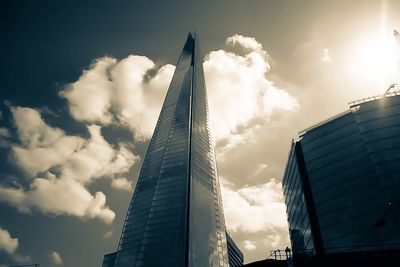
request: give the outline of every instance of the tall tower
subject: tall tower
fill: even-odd
[[[105,256],[103,266],[127,267],[150,266],[198,267],[215,266],[228,266],[226,232],[214,152],[208,120],[208,107],[201,52],[194,33],[189,33],[178,62],[145,157],[136,187],[128,209],[117,252]]]

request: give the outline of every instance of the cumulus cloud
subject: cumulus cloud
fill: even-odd
[[[37,110],[23,107],[11,107],[19,144],[11,144],[10,157],[17,166],[27,174],[29,185],[22,187],[15,183],[13,188],[0,185],[0,201],[8,203],[18,208],[21,212],[29,212],[36,209],[46,214],[57,215],[70,215],[82,218],[96,218],[110,224],[116,215],[107,205],[105,193],[101,192],[90,192],[87,187],[97,179],[107,178],[114,189],[132,191],[132,182],[125,176],[138,157],[132,153],[125,143],[109,144],[102,134],[101,126],[110,125],[127,128],[132,132],[136,139],[144,140],[149,138],[152,132],[175,67],[171,65],[159,66],[147,57],[132,55],[121,60],[109,57],[98,58],[76,81],[65,86],[59,96],[67,100],[69,112],[73,118],[88,125],[89,138],[67,134],[64,130],[48,125]],[[267,52],[255,38],[237,35],[226,38],[227,49],[208,52],[204,65],[210,105],[210,117],[214,134],[221,147],[229,148],[248,141],[254,137],[253,130],[276,113],[296,111],[298,104],[296,99],[269,79],[268,74],[271,69]],[[261,232],[266,233],[262,242],[273,244],[279,242],[279,231],[287,226],[280,184],[275,179],[269,182],[237,189],[237,185],[225,181],[222,188],[227,228],[235,234],[257,235]],[[254,160],[253,177],[263,175],[272,164],[261,163]],[[261,243],[252,240],[260,240],[247,237],[242,243],[247,250],[255,251],[262,248]],[[51,255],[54,263],[62,263],[62,258],[58,252],[52,250]],[[10,134],[9,130],[0,130],[0,136],[7,138]],[[111,238],[113,231],[104,234],[103,238]],[[240,54],[233,52],[234,48],[240,48]],[[226,179],[233,180],[231,176],[227,175]]]
[[[269,165],[264,163],[260,163],[258,164],[257,164],[255,169],[253,173],[252,172],[251,176],[255,176],[255,177],[257,176],[265,170],[268,166]]]
[[[236,34],[232,36],[227,38],[226,40],[226,44],[229,45],[238,45],[244,48],[254,51],[262,52],[265,53],[265,51],[263,51],[262,45],[253,37],[247,37],[240,35]]]
[[[107,232],[103,235],[103,239],[107,239],[111,238],[113,234],[113,230]]]
[[[29,174],[33,176],[40,172],[43,172],[47,170],[52,166],[62,163],[75,152],[83,147],[84,141],[82,138],[75,136],[66,136],[64,132],[60,129],[48,126],[43,120],[39,112],[31,108],[19,107],[12,107],[11,110],[21,145],[13,145],[11,149],[11,154],[16,164]]]
[[[106,206],[106,196],[101,192],[96,192],[94,196],[81,184],[75,180],[71,179],[59,179],[55,177],[47,178],[35,178],[27,191],[21,188],[6,188],[0,187],[0,201],[6,202],[18,208],[22,212],[29,212],[32,208],[36,208],[47,214],[60,215],[64,214],[87,218],[98,218],[107,223],[111,223],[115,217],[115,213]]]
[[[129,128],[138,139],[148,139],[151,135],[153,129],[174,70],[174,65],[165,65],[158,68],[152,60],[146,57],[132,55],[119,61],[113,58],[107,57],[99,58],[82,74],[78,80],[68,85],[60,92],[60,96],[68,100],[71,115],[77,120],[105,125],[113,123]],[[266,77],[270,69],[267,53],[255,38],[235,34],[225,40],[228,47],[239,47],[245,49],[245,54],[241,55],[223,50],[213,51],[209,53],[204,63],[205,74],[209,97],[212,126],[216,140],[228,139],[226,143],[240,142],[245,136],[240,130],[247,127],[254,121],[258,119],[266,120],[275,111],[294,111],[298,105],[297,101],[284,90],[279,88]]]
[[[10,234],[7,230],[0,227],[0,250],[2,250],[10,254],[14,253],[17,250],[19,243],[17,238],[12,238]]]
[[[112,180],[111,186],[116,189],[124,190],[128,191],[132,191],[132,181],[129,181],[125,178],[117,178]]]
[[[254,186],[249,186],[238,189],[234,189],[233,185],[222,179],[222,188],[221,188],[227,227],[229,231],[235,232],[239,231],[243,232],[252,233],[262,231],[269,229],[282,228],[286,228],[287,224],[281,184],[273,179],[266,183]]]
[[[282,239],[283,239],[286,237],[280,233],[276,231],[272,231],[270,232],[265,234],[264,238],[262,241],[264,246],[268,246],[274,248],[279,248],[281,243],[282,243]],[[287,244],[288,242],[288,240],[284,240],[286,241]]]
[[[141,56],[130,56],[121,60],[108,57],[99,58],[74,82],[69,84],[60,92],[60,96],[68,101],[69,112],[76,120],[89,124],[98,124],[88,126],[89,138],[67,135],[63,130],[46,124],[38,111],[29,108],[13,107],[12,111],[20,144],[13,144],[11,148],[11,156],[17,166],[26,172],[31,178],[29,187],[0,188],[0,201],[7,202],[26,212],[35,209],[54,215],[67,214],[85,218],[99,218],[108,223],[112,221],[115,215],[106,205],[106,196],[101,192],[91,193],[87,188],[94,180],[103,177],[108,177],[113,188],[132,191],[132,181],[125,178],[130,167],[138,158],[124,144],[110,145],[102,135],[100,126],[112,124],[130,129],[136,139],[148,139],[152,132],[175,67],[171,65],[158,66],[149,58]],[[227,50],[210,51],[205,60],[204,66],[210,106],[210,116],[214,135],[220,147],[230,148],[253,138],[254,130],[276,113],[296,111],[299,103],[285,90],[279,87],[267,77],[271,68],[268,61],[268,54],[255,38],[235,35],[226,39]],[[228,229],[234,232],[252,233],[268,230],[273,236],[277,235],[276,229],[286,228],[286,219],[280,184],[273,179],[266,183],[237,189],[234,185],[225,181],[222,190]],[[258,176],[267,169],[267,164],[258,162],[253,175]],[[240,54],[228,51],[235,47],[242,50]],[[57,196],[57,201],[50,201],[51,197]]]
[[[62,257],[61,257],[60,253],[54,250],[50,252],[50,256],[49,254],[51,260],[53,264],[58,265],[62,265],[63,263]]]
[[[106,206],[106,197],[104,193],[99,191],[92,195],[85,186],[102,177],[110,178],[112,185],[115,178],[120,185],[120,176],[128,172],[130,167],[138,158],[124,144],[112,145],[107,142],[102,135],[100,126],[94,125],[87,126],[90,138],[86,139],[76,136],[68,136],[61,129],[49,126],[43,120],[39,112],[30,108],[13,107],[12,112],[14,121],[21,144],[14,144],[11,148],[11,156],[16,165],[30,175],[31,181],[29,188],[0,186],[0,201],[6,202],[16,207],[22,212],[29,212],[33,207],[47,214],[60,215],[64,214],[87,218],[98,218],[110,224],[113,220],[116,214]]]
[[[329,49],[328,48],[325,48],[324,47],[323,52],[321,60],[324,62],[330,62],[332,61]]]
[[[268,80],[266,76],[270,69],[265,50],[263,50],[262,45],[253,38],[237,35],[227,38],[226,44],[230,45],[238,45],[247,49],[246,55],[241,55],[223,50],[213,51],[209,53],[204,64],[207,86],[209,94],[210,111],[210,115],[212,126],[216,140],[228,139],[228,143],[234,143],[243,139],[237,133],[245,133],[244,129],[255,126],[250,124],[258,119],[265,121],[275,111],[294,111],[298,106],[297,101],[284,90],[278,88],[272,81]]]
[[[244,248],[247,250],[253,250],[257,248],[256,245],[257,244],[253,241],[247,240],[246,239],[243,243]]]
[[[72,178],[84,184],[92,183],[92,179],[98,178],[104,176],[112,176],[119,173],[126,173],[131,165],[139,158],[136,156],[121,144],[117,151],[112,145],[107,142],[101,134],[100,127],[96,125],[90,125],[88,129],[91,136],[82,149],[71,155],[68,159],[60,168],[60,178]]]
[[[7,257],[10,261],[12,259],[13,262],[21,263],[21,264],[30,262],[32,258],[28,255],[22,255],[18,253],[17,252],[19,246],[19,242],[18,238],[16,238],[12,237],[8,230],[4,229],[5,228],[0,227],[0,251],[3,251],[8,254]],[[0,259],[0,266],[9,266],[7,265],[2,265],[2,260],[4,260],[5,259]]]
[[[65,90],[61,91],[60,95],[69,101],[69,109],[71,114],[75,119],[84,121],[107,124],[111,123],[112,119],[112,115],[109,111],[111,104],[110,97],[111,99],[111,93],[112,82],[109,74],[111,69],[116,63],[115,59],[108,57],[104,57],[96,60],[89,70],[85,70],[79,80],[74,83],[67,86]]]
[[[156,67],[155,63],[147,57],[132,55],[120,61],[109,57],[104,57],[96,60],[88,70],[84,71],[80,78],[75,82],[68,85],[64,90],[60,92],[60,95],[68,100],[70,113],[75,119],[92,123],[98,123],[105,125],[114,122],[118,123],[131,129],[136,137],[142,139],[146,139],[150,137],[154,128],[157,117],[169,83],[171,79],[174,69],[173,65],[165,65],[158,69],[153,75],[149,75]]]

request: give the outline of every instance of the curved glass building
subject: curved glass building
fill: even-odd
[[[393,92],[382,96],[351,102],[349,110],[300,133],[299,141],[293,142],[283,180],[283,185],[293,253],[327,254],[346,252],[374,251],[400,249],[400,92]]]

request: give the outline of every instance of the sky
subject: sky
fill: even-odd
[[[0,266],[19,264],[39,263],[43,266],[100,266],[103,255],[116,250],[126,212],[142,161],[180,52],[188,32],[196,29],[205,55],[204,64],[212,128],[215,144],[227,229],[245,255],[245,263],[266,258],[272,249],[284,248],[290,244],[281,182],[291,142],[298,137],[298,132],[348,109],[348,102],[362,98],[383,93],[390,85],[400,81],[400,16],[400,1],[389,0],[383,1],[311,1],[224,0],[214,1],[99,1],[0,1],[0,213]]]

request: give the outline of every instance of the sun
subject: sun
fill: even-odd
[[[384,34],[378,38],[374,38],[368,41],[364,41],[359,45],[358,54],[358,61],[360,69],[365,76],[380,82],[381,83],[390,82],[389,80],[393,78],[399,71],[399,47],[396,41],[392,35],[391,36]]]

